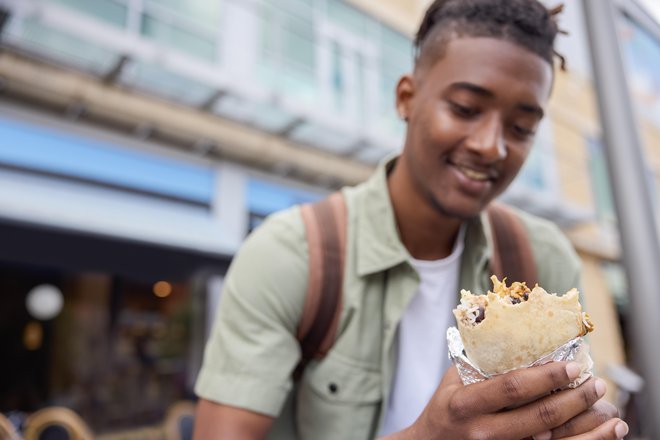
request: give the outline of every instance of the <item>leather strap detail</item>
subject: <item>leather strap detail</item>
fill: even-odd
[[[493,252],[491,262],[491,271],[501,280],[506,277],[509,282],[520,281],[526,282],[528,287],[533,288],[538,281],[536,264],[527,231],[524,225],[517,215],[510,209],[500,204],[494,203],[489,206],[487,211],[490,224],[493,247]]]
[[[301,210],[306,232],[309,260],[309,277],[305,302],[297,334],[302,353],[302,360],[296,371],[300,372],[311,359],[324,356],[334,343],[341,309],[342,299],[347,223],[345,202],[342,194],[338,192],[319,202],[302,206]]]

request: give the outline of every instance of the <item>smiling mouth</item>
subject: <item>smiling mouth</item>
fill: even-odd
[[[459,165],[456,165],[456,168],[463,174],[467,177],[473,180],[480,181],[486,181],[491,180],[491,176],[487,173],[475,170],[474,169]]]

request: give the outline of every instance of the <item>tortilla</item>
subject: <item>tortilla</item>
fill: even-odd
[[[464,344],[466,355],[480,370],[489,375],[496,374],[527,366],[562,345],[593,330],[593,325],[579,303],[579,292],[574,287],[562,296],[548,293],[538,285],[531,290],[523,283],[516,282],[507,288],[506,279],[501,282],[493,275],[494,292],[489,291],[487,295],[474,295],[465,289],[461,293],[461,303],[453,312],[456,318],[458,329]]]

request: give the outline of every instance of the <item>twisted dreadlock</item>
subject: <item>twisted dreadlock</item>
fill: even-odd
[[[548,9],[537,0],[435,0],[428,9],[417,33],[414,43],[416,52],[416,61],[418,66],[433,62],[442,57],[447,44],[453,37],[490,37],[503,39],[520,45],[537,54],[554,66],[554,57],[559,57],[561,69],[565,71],[565,58],[555,51],[554,44],[556,35],[563,32],[559,30],[556,20],[557,15],[563,10],[563,5]]]

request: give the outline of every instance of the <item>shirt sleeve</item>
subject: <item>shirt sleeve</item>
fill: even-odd
[[[306,240],[299,208],[293,208],[269,218],[247,239],[235,257],[228,272],[211,334],[205,350],[204,361],[195,386],[197,395],[206,399],[276,417],[280,412],[292,385],[291,375],[300,358],[300,350],[295,334],[302,310],[306,290],[308,269]]]

